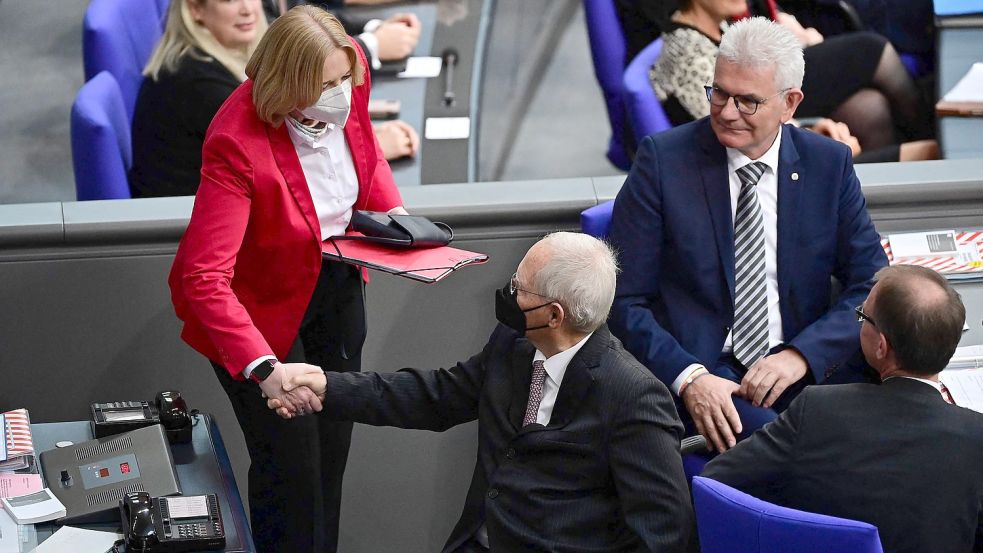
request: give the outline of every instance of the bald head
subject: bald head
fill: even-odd
[[[965,318],[965,309],[958,294],[941,275],[927,268],[908,265],[899,265],[882,269],[875,276],[875,284],[867,303],[868,312],[875,321],[877,330],[884,336],[894,351],[899,369],[914,375],[933,375],[942,371],[953,354],[961,336]]]

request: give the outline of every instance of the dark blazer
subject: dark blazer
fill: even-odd
[[[492,551],[609,552],[684,552],[693,526],[692,508],[678,450],[682,427],[668,390],[624,350],[604,326],[596,331],[568,365],[549,424],[521,426],[527,402],[534,346],[511,330],[499,324],[481,353],[449,369],[432,370],[404,369],[395,373],[327,373],[327,395],[322,416],[374,425],[440,431],[478,419],[478,457],[462,515],[443,549],[454,552],[486,522]]]
[[[623,341],[628,350],[668,385],[692,362],[714,368],[734,318],[734,236],[725,149],[717,140],[706,118],[643,139],[629,175],[615,202],[610,239],[623,261],[610,323],[613,332]],[[859,330],[852,309],[867,297],[874,273],[888,262],[868,213],[847,147],[819,135],[784,124],[778,167],[777,273],[784,340],[806,358],[815,382],[824,382],[841,363],[859,351]],[[831,276],[843,286],[837,300],[831,305]]]
[[[132,126],[132,142],[133,164],[128,176],[133,197],[151,197],[195,195],[199,184],[202,161],[202,148],[208,127],[217,111],[240,83],[222,64],[205,56],[202,52],[196,50],[183,57],[176,71],[161,71],[157,81],[145,76],[138,95]]]
[[[983,414],[945,403],[938,391],[925,383],[903,378],[891,378],[879,386],[870,384],[812,387],[805,390],[780,417],[708,464],[702,475],[718,480],[762,499],[797,509],[869,522],[878,527],[885,553],[966,553],[983,551]]]

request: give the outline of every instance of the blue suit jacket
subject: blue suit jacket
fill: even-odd
[[[715,365],[733,321],[734,269],[734,238],[725,148],[717,141],[707,118],[643,139],[633,167],[615,202],[610,239],[619,252],[622,266],[610,326],[629,351],[669,385],[687,365],[697,362],[711,368]],[[868,214],[848,147],[816,134],[784,124],[778,171],[777,272],[784,341],[803,354],[817,383],[826,380],[838,366],[859,350],[859,329],[852,309],[866,298],[875,272],[888,263]],[[831,275],[843,288],[835,304],[831,304]]]

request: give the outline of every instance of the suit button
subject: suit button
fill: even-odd
[[[499,493],[497,489],[491,488],[487,493],[487,497],[491,499],[495,499],[498,495]]]
[[[514,459],[516,455],[516,450],[513,448],[509,448],[506,453],[506,457],[509,459]]]

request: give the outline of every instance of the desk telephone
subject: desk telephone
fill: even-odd
[[[120,502],[119,507],[127,553],[178,553],[195,551],[224,549],[226,542],[224,528],[217,496],[213,494],[194,496],[162,497],[158,498],[152,497],[146,492],[129,492]]]
[[[160,423],[165,428],[169,443],[190,443],[192,433],[192,420],[186,402],[177,391],[162,391],[157,394],[154,404],[144,401],[122,401],[106,403],[95,403],[91,405],[93,434],[96,438],[100,438],[121,433]]]

